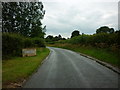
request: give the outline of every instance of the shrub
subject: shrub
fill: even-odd
[[[24,44],[24,48],[29,48],[34,47],[34,44],[32,38],[26,38],[23,40]]]
[[[70,39],[64,41],[64,43],[76,44],[89,45],[90,45],[102,48],[106,48],[111,46],[115,44],[119,46],[119,40],[120,42],[119,37],[120,35],[116,33],[98,33],[100,34],[86,35],[85,34],[74,37]]]
[[[21,49],[22,49],[24,45],[23,41],[23,37],[17,34],[9,33],[3,33],[2,36],[2,51],[3,59],[9,56],[20,56],[21,54]]]
[[[18,34],[12,33],[3,33],[2,36],[2,58],[5,59],[10,58],[12,56],[21,56],[22,52],[22,48],[26,48],[39,47],[45,47],[45,43],[44,39],[40,38],[35,37],[37,38],[35,38],[25,37]]]
[[[35,47],[45,47],[45,40],[41,38],[36,37],[32,39],[33,42]]]

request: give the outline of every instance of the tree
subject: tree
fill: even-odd
[[[97,35],[99,33],[114,33],[114,29],[112,28],[106,27],[108,26],[104,26],[102,27],[101,27],[98,29],[96,31]]]
[[[2,11],[2,15],[3,13],[2,18],[2,32],[15,32],[15,28],[16,30],[15,26],[16,27],[15,21],[15,17],[18,10],[17,3],[16,2],[10,3],[12,2],[6,3],[8,2],[2,2],[2,7],[3,5]]]
[[[78,30],[76,30],[72,32],[71,38],[76,37],[74,36],[79,36],[80,35]]]
[[[2,7],[3,5],[2,12],[2,27],[3,25],[2,30],[3,33],[6,32],[19,33],[25,36],[32,37],[39,37],[44,38],[45,32],[44,33],[44,28],[42,28],[42,24],[41,21],[43,18],[45,14],[45,10],[42,9],[44,8],[42,2],[2,2]]]
[[[110,28],[109,33],[114,33],[114,28]]]
[[[53,36],[51,35],[49,35],[45,38],[46,42],[50,42],[53,41]]]
[[[58,35],[57,37],[56,35],[53,39],[53,41],[58,41],[59,39]]]
[[[58,36],[54,36],[54,38],[52,35],[48,35],[46,38],[47,43],[48,42],[52,42],[61,40],[65,40],[65,38],[61,38],[63,37],[59,34]]]
[[[45,38],[48,39],[53,39],[53,36],[51,35],[49,35]]]
[[[116,30],[115,33],[119,33],[120,35],[120,30]]]
[[[62,37],[59,33],[58,38],[61,39],[62,39]]]

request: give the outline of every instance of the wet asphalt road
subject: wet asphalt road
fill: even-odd
[[[25,83],[24,82],[23,88],[118,88],[118,74],[109,69],[104,66],[101,65],[93,60],[87,58],[80,55],[79,54],[69,50],[56,48],[50,47],[48,48],[51,50],[51,54],[50,55],[44,62],[35,74]]]

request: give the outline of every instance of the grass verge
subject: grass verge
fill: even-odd
[[[25,57],[13,57],[12,59],[8,60],[4,60],[2,63],[2,84],[3,88],[8,88],[13,87],[15,86],[11,84],[14,83],[19,83],[23,81],[24,80],[34,72],[38,67],[41,63],[43,59],[44,60],[46,57],[47,55],[48,57],[49,51],[50,53],[49,49],[45,48],[37,48],[37,56]]]
[[[79,52],[93,57],[100,60],[108,63],[116,67],[119,67],[120,69],[120,63],[119,65],[120,60],[119,62],[120,59],[119,54],[108,50],[109,49],[103,48],[105,49],[101,48],[97,48],[90,46],[75,45],[71,44],[50,44],[52,45],[47,45],[49,46],[62,48],[72,50],[76,52]]]

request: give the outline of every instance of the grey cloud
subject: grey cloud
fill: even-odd
[[[80,30],[81,33],[91,34],[95,33],[96,29],[104,25],[108,25],[110,27],[115,27],[113,28],[117,29],[117,14],[118,16],[117,9],[117,2],[96,2],[90,3],[76,2],[72,3],[64,2],[46,2],[42,3],[44,4],[46,12],[45,19],[44,17],[43,24],[45,24],[47,27],[47,35],[49,34],[58,35],[59,33],[65,37],[70,37],[71,32],[76,29]]]

